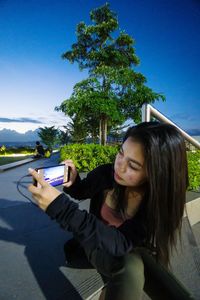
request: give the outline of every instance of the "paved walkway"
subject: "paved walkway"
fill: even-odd
[[[65,261],[63,250],[64,243],[71,237],[70,233],[62,231],[56,223],[51,221],[42,211],[32,204],[17,191],[16,186],[20,178],[28,173],[28,167],[35,168],[41,166],[46,166],[54,164],[58,162],[58,153],[49,159],[36,160],[0,173],[0,192],[1,190],[0,202],[0,300],[60,300],[69,299],[75,300],[86,299],[96,290],[101,287],[102,283],[100,276],[92,269],[80,269],[67,267]],[[200,227],[200,223],[193,225],[194,236],[189,227],[186,218],[184,218],[183,235],[183,252],[174,253],[172,261],[173,263],[173,270],[176,275],[191,292],[196,300],[200,299],[199,271],[200,271],[199,265]],[[18,188],[27,196],[30,196],[27,191],[27,186],[31,181],[31,177],[26,177],[22,181]],[[88,201],[85,201],[80,204],[81,208],[88,209]],[[94,297],[91,299],[98,299]]]
[[[63,231],[56,223],[51,221],[42,211],[32,204],[17,191],[16,186],[19,179],[28,173],[28,167],[35,168],[41,166],[46,166],[58,163],[58,153],[49,159],[43,159],[34,161],[0,173],[0,189],[1,193],[0,200],[0,300],[44,300],[85,299],[97,288],[102,284],[100,276],[96,276],[95,270],[89,269],[71,269],[66,266],[63,248],[64,243],[71,237],[71,234]],[[20,189],[25,195],[30,197],[26,189],[29,183],[31,183],[31,177],[26,177],[21,182]],[[81,207],[87,209],[88,201],[81,203]]]

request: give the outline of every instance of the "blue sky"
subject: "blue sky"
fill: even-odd
[[[63,100],[69,97],[72,92],[74,84],[87,76],[86,72],[80,72],[77,64],[72,65],[67,61],[61,59],[61,55],[68,50],[76,40],[75,32],[76,26],[80,21],[90,24],[89,12],[94,8],[102,5],[107,1],[95,0],[39,0],[0,0],[0,99],[1,103],[0,116],[0,130],[4,128],[16,130],[22,132],[42,126],[65,126],[68,120],[63,114],[54,111],[55,106],[60,105]],[[156,102],[154,106],[182,128],[200,134],[200,4],[198,0],[118,0],[108,1],[112,10],[117,12],[120,29],[124,30],[135,39],[135,45],[136,53],[140,59],[141,63],[135,70],[144,74],[147,79],[147,85],[156,92],[163,93],[166,97],[166,103]]]

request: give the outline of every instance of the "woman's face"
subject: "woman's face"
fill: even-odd
[[[129,137],[123,144],[119,152],[116,157],[114,167],[114,178],[117,183],[124,186],[133,187],[138,187],[143,184],[146,180],[147,178],[145,162],[143,146],[139,143],[133,140]]]

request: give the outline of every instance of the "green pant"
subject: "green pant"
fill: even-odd
[[[154,300],[184,300],[193,299],[189,293],[177,279],[161,265],[155,261],[155,259],[144,249],[138,249],[137,251],[130,253],[123,257],[113,257],[102,251],[98,251],[92,255],[91,262],[102,276],[106,286],[106,291],[105,300],[137,300],[142,299],[143,289],[149,297]]]
[[[120,259],[119,270],[113,270],[112,274],[107,278],[105,300],[130,300],[134,299],[137,300],[142,298],[143,291],[145,279],[144,274],[144,267],[143,262],[140,255],[134,253],[127,255],[122,259]]]

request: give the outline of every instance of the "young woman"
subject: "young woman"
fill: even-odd
[[[60,192],[43,181],[35,171],[29,170],[33,177],[41,183],[41,189],[31,185],[29,189],[38,204],[51,218],[56,220],[65,230],[72,231],[76,240],[84,250],[88,260],[104,278],[107,283],[101,299],[127,300],[132,299],[136,300],[141,298],[144,286],[153,299],[179,299],[167,294],[167,290],[161,297],[154,294],[155,290],[159,291],[159,285],[157,281],[154,291],[150,291],[160,276],[156,272],[144,269],[144,264],[151,269],[155,268],[151,266],[169,265],[170,249],[175,245],[177,234],[180,230],[184,209],[186,191],[188,183],[187,163],[184,139],[178,129],[171,125],[154,122],[145,122],[128,129],[120,150],[116,157],[114,164],[108,164],[100,166],[88,173],[87,177],[81,180],[72,161],[65,161],[71,168],[70,181],[64,185],[64,192],[77,199],[91,199],[89,212],[79,210],[77,205],[68,198],[66,194]],[[181,299],[189,299],[188,292],[184,291]],[[181,288],[177,282],[177,289],[177,293]]]

